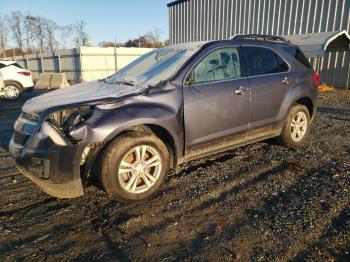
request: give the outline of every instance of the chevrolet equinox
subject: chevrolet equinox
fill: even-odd
[[[284,145],[294,148],[303,144],[309,135],[311,122],[314,116],[316,107],[318,77],[299,48],[281,37],[258,35],[238,35],[229,40],[187,43],[156,49],[142,56],[114,74],[102,80],[78,84],[68,88],[58,90],[30,99],[23,105],[22,112],[14,126],[14,133],[8,148],[22,173],[49,194],[61,198],[77,197],[83,195],[89,178],[95,176],[108,194],[120,201],[136,201],[150,196],[160,188],[169,170],[184,162],[251,143],[275,137]]]

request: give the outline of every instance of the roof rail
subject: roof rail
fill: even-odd
[[[290,41],[283,37],[271,35],[255,34],[236,34],[238,35],[233,35],[230,39],[230,40],[235,39],[250,39],[266,41],[275,41],[282,42],[291,43]]]

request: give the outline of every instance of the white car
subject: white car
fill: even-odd
[[[31,72],[25,69],[15,61],[11,60],[0,60],[0,72],[2,75],[4,86],[2,88],[0,83],[0,97],[4,97],[8,99],[15,99],[20,96],[23,91],[30,90],[34,85],[32,77]]]
[[[0,98],[1,96],[2,91],[3,92],[5,86],[3,80],[2,74],[0,71]]]

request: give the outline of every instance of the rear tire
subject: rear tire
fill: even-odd
[[[3,84],[5,84],[4,91],[6,100],[7,99],[13,100],[16,99],[21,95],[23,91],[22,88],[18,83],[10,81],[7,81]]]
[[[101,160],[101,174],[100,179],[103,186],[107,193],[117,200],[123,202],[134,202],[148,198],[158,190],[164,182],[169,169],[169,153],[165,144],[159,139],[153,135],[133,133],[126,133],[113,141],[106,149]]]
[[[281,134],[278,139],[281,144],[291,148],[296,148],[304,144],[310,133],[310,115],[308,109],[304,105],[296,104],[290,110],[288,114]]]

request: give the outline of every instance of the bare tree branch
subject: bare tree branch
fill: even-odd
[[[24,17],[21,11],[13,11],[10,16],[9,21],[10,28],[11,30],[12,36],[17,45],[20,49],[23,49],[24,31],[25,31],[24,26]]]
[[[47,45],[48,49],[52,51],[56,49],[58,49],[58,42],[56,38],[56,34],[59,28],[57,24],[57,23],[52,20],[46,18],[42,18],[42,22],[45,33],[45,35],[44,35]]]
[[[75,43],[77,47],[84,46],[88,46],[89,44],[89,37],[87,33],[85,31],[85,27],[86,25],[84,21],[82,20],[77,20],[75,24],[74,23],[74,28],[76,35],[75,39]]]
[[[7,46],[8,42],[8,29],[5,23],[6,18],[4,18],[0,16],[0,44],[1,52],[4,52]]]
[[[60,42],[59,40],[60,47],[58,48],[65,49],[67,48],[67,43],[72,37],[73,30],[73,26],[71,25],[66,25],[64,26],[60,26],[58,30],[59,32],[58,31]]]

